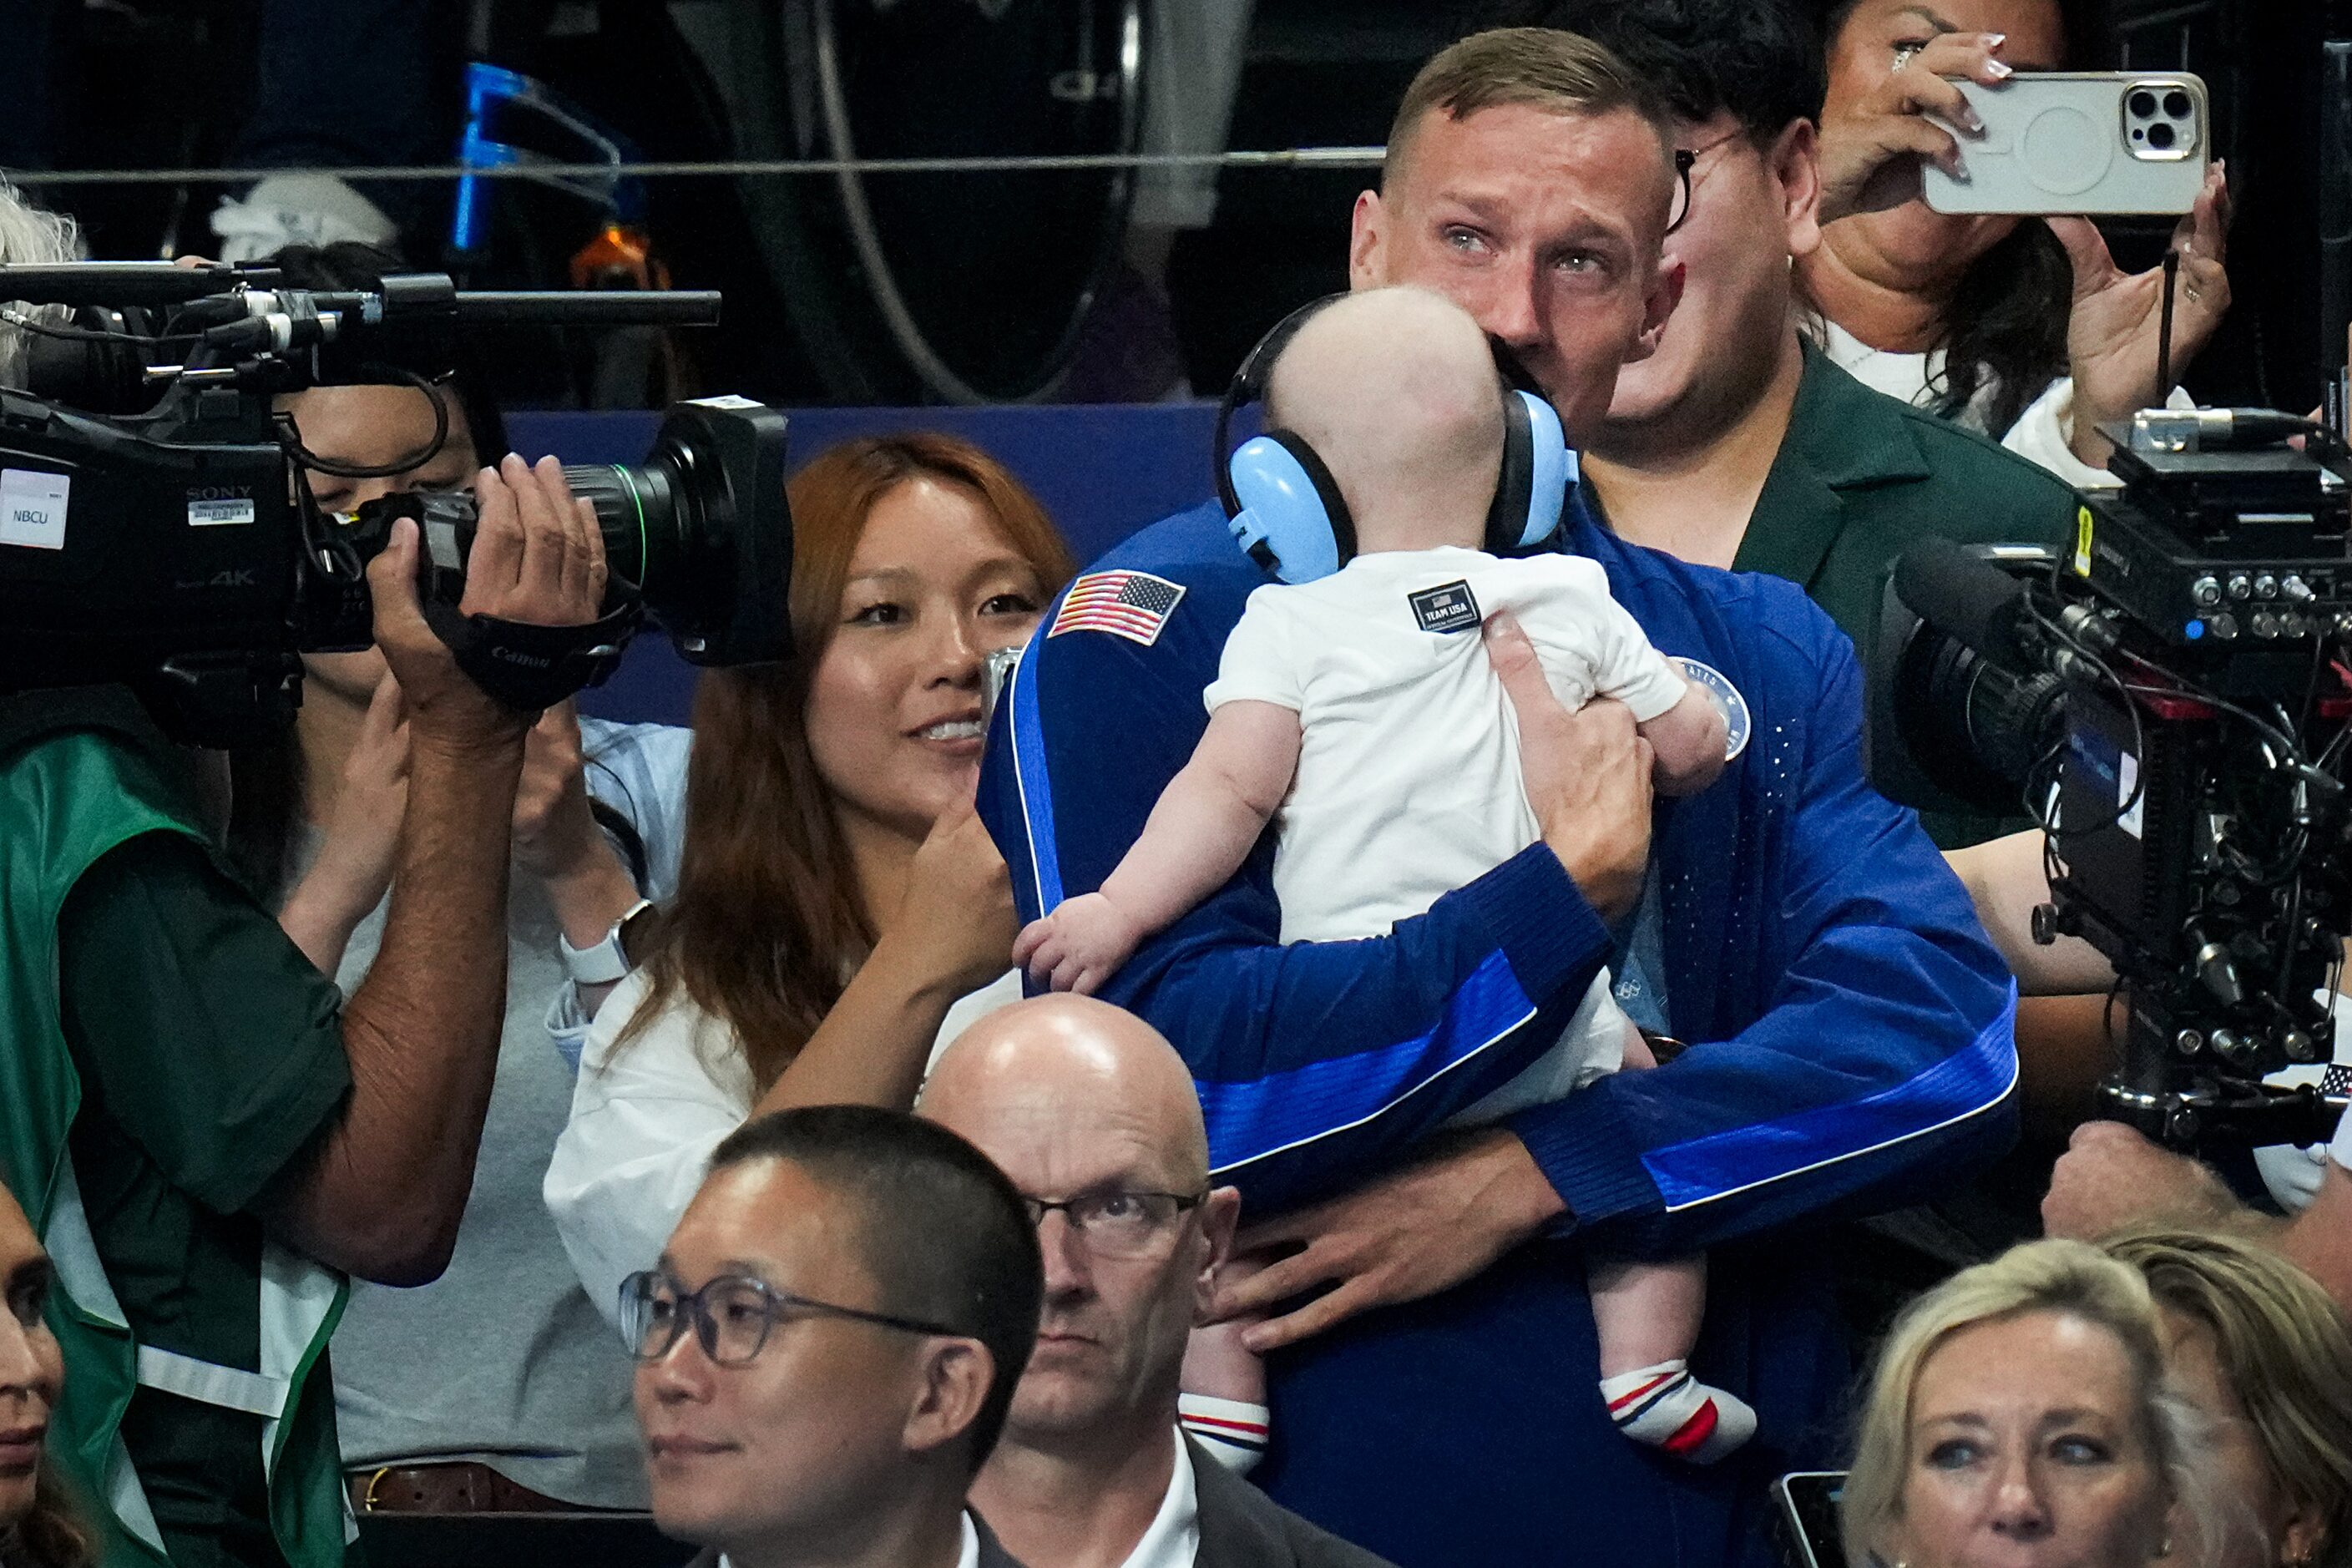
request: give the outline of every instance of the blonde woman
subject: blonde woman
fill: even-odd
[[[2231,1500],[2220,1568],[2352,1568],[2352,1327],[2313,1279],[2278,1254],[2238,1238],[2192,1231],[2145,1229],[2105,1239],[2101,1249],[2142,1272],[2158,1304],[2171,1377],[2210,1420],[2224,1497]]]
[[[2169,1568],[2215,1568],[2208,1540],[2218,1483],[2201,1418],[2168,1379],[2158,1308],[2140,1273],[2082,1242],[2034,1241],[1958,1274],[1911,1304],[1893,1327],[1873,1374],[1841,1508],[1850,1568],[1955,1568],[1998,1562],[2007,1568],[2129,1568],[2162,1558]]]

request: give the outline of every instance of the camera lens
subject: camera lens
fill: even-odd
[[[2126,102],[2130,113],[2137,118],[2146,119],[2153,117],[2157,111],[2157,101],[2154,94],[2144,89],[2133,91]]]
[[[2176,89],[2166,94],[2163,102],[2164,112],[2168,117],[2178,120],[2186,118],[2190,114],[2191,105],[2189,96],[2184,92]]]
[[[2173,128],[2169,124],[2158,122],[2147,128],[2147,144],[2159,150],[2169,149],[2173,144],[2175,138]]]

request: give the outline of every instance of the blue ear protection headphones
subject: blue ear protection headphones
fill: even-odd
[[[1339,486],[1308,441],[1286,428],[1270,428],[1227,454],[1231,421],[1236,410],[1263,399],[1270,368],[1307,318],[1342,295],[1330,295],[1304,305],[1278,321],[1243,359],[1220,405],[1215,425],[1215,468],[1219,494],[1235,540],[1255,561],[1287,584],[1304,583],[1335,573],[1358,552],[1354,524]],[[1556,412],[1540,395],[1512,384],[1505,375],[1506,438],[1496,489],[1486,521],[1484,548],[1497,555],[1520,553],[1544,544],[1558,533],[1575,466]]]

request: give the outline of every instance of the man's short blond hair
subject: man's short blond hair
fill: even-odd
[[[1673,144],[1673,123],[1666,105],[1654,88],[1599,41],[1559,28],[1515,27],[1486,30],[1458,41],[1427,61],[1408,87],[1391,127],[1382,169],[1383,187],[1402,165],[1404,154],[1428,113],[1435,109],[1456,121],[1486,109],[1509,105],[1529,106],[1565,115],[1597,117],[1622,110],[1638,114],[1657,132],[1663,149]]]

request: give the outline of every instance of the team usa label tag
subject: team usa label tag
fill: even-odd
[[[1185,586],[1147,573],[1129,571],[1108,571],[1087,574],[1073,581],[1046,634],[1049,638],[1077,631],[1100,631],[1148,647],[1151,647],[1186,592]]]
[[[1751,712],[1743,696],[1727,678],[1707,664],[1683,656],[1675,660],[1689,679],[1701,688],[1725,718],[1727,725],[1727,761],[1738,758],[1749,742],[1752,729]]]
[[[1411,593],[1407,599],[1422,631],[1444,634],[1476,628],[1483,620],[1475,597],[1465,579]]]

